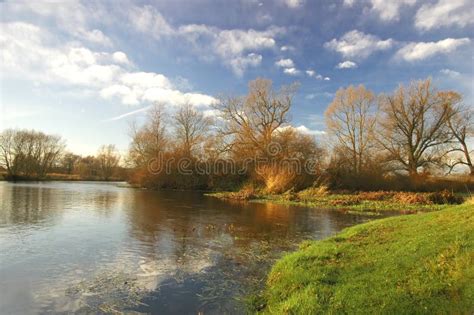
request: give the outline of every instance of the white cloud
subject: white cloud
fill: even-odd
[[[142,6],[144,7],[131,6],[129,9],[129,19],[133,27],[142,32],[150,34],[156,39],[160,39],[161,37],[166,36],[173,35],[175,31],[168,23],[158,10],[153,7],[149,5]]]
[[[62,45],[47,46],[53,37],[47,30],[30,24],[17,22],[15,23],[1,23],[0,44],[2,48],[0,55],[0,69],[5,78],[15,78],[55,85],[62,85],[87,87],[105,99],[119,98],[123,104],[136,105],[146,102],[152,102],[157,101],[175,105],[179,105],[188,102],[196,106],[207,106],[213,104],[216,100],[211,96],[199,93],[184,93],[174,86],[166,76],[152,72],[130,71],[123,67],[124,62],[128,61],[127,55],[122,52],[111,53],[90,50],[75,43],[66,43]]]
[[[300,71],[293,67],[291,68],[285,68],[283,72],[286,74],[290,75],[295,76],[300,74]]]
[[[13,16],[20,15],[25,13],[34,15],[36,22],[40,21],[54,25],[60,30],[69,34],[78,39],[105,46],[112,46],[112,40],[100,30],[92,27],[96,22],[100,22],[106,19],[107,12],[101,5],[85,5],[79,1],[73,0],[69,1],[61,1],[60,3],[53,1],[27,1],[2,3],[2,9],[5,16]]]
[[[127,65],[131,63],[130,62],[126,54],[120,51],[116,51],[118,52],[114,52],[112,55],[113,60],[118,63],[121,64]]]
[[[296,49],[292,46],[288,45],[285,45],[283,46],[279,49],[283,52],[289,51],[293,51]]]
[[[422,30],[429,30],[443,27],[452,26],[464,27],[470,24],[474,23],[474,9],[472,0],[439,0],[435,3],[427,3],[422,5],[417,12],[415,18],[415,28]]]
[[[339,69],[344,69],[357,68],[357,63],[350,61],[345,61],[340,63],[335,67]]]
[[[447,54],[455,50],[460,47],[469,43],[471,41],[467,38],[458,38],[460,39],[446,38],[448,39],[441,40],[437,42],[416,42],[408,43],[403,47],[396,53],[396,57],[411,62],[421,60],[440,54]]]
[[[324,81],[329,81],[332,80],[328,77],[324,77]]]
[[[263,57],[255,52],[267,49],[273,49],[276,45],[276,37],[285,32],[284,28],[272,26],[265,30],[259,31],[252,29],[237,29],[223,30],[218,28],[205,25],[189,24],[182,25],[178,27],[174,27],[168,23],[164,17],[154,8],[150,6],[143,7],[134,7],[130,10],[129,19],[133,27],[137,30],[146,34],[150,34],[156,39],[167,37],[178,39],[183,39],[192,45],[192,47],[202,59],[212,60],[211,56],[216,56],[237,75],[241,76],[246,68],[258,66],[260,64]]]
[[[340,39],[334,39],[324,44],[325,48],[335,51],[339,53],[346,58],[366,58],[376,51],[386,50],[392,47],[394,42],[392,39],[382,40],[375,36],[370,34],[366,34],[357,30],[353,30],[343,35]]]
[[[343,6],[348,7],[352,7],[354,5],[355,1],[356,0],[344,0],[343,2]]]
[[[292,59],[281,59],[276,62],[275,63],[276,66],[284,68],[289,68],[294,67],[294,61],[293,63]]]
[[[87,86],[94,86],[106,84],[112,80],[120,71],[120,67],[112,62],[110,54],[101,52],[95,52],[74,43],[67,43],[61,46],[54,45],[48,46],[43,43],[51,43],[55,39],[48,31],[27,23],[26,22],[1,23],[0,44],[2,48],[0,58],[2,70],[6,75],[35,80],[41,82],[57,82],[63,84],[73,84]]]
[[[453,78],[459,77],[461,75],[460,72],[455,71],[450,69],[443,69],[439,71],[441,72],[439,73],[441,73],[450,77]]]
[[[127,11],[129,23],[134,29],[147,35],[151,35],[154,39],[159,40],[166,38],[176,40],[182,40],[191,45],[191,51],[197,54],[200,59],[208,62],[214,60],[216,56],[220,61],[232,70],[236,75],[241,76],[248,67],[255,67],[261,64],[263,56],[257,52],[267,49],[272,49],[276,47],[276,37],[285,32],[285,28],[272,26],[265,30],[243,29],[222,29],[215,27],[202,24],[185,24],[177,26],[172,26],[157,9],[149,5],[146,5],[142,7],[131,5]]]
[[[321,130],[313,130],[309,128],[304,125],[301,125],[297,127],[291,125],[287,125],[279,128],[277,130],[281,132],[281,131],[290,130],[294,130],[301,133],[314,136],[322,135],[326,134],[326,132]]]
[[[170,89],[172,86],[169,80],[164,75],[151,72],[135,72],[131,73],[126,73],[121,76],[119,80],[122,83],[129,86],[138,86],[144,89],[148,88],[157,87],[165,89]]]
[[[224,30],[219,32],[215,44],[218,53],[223,56],[228,56],[237,55],[248,50],[271,48],[275,46],[275,41],[273,37],[277,32],[277,30],[257,31],[252,29],[248,30]]]
[[[284,3],[290,8],[295,9],[293,8],[298,8],[304,5],[305,1],[306,0],[284,0]]]
[[[316,79],[321,80],[323,80],[323,76],[319,74],[317,76],[316,74]]]
[[[326,134],[326,132],[321,130],[314,130],[310,129],[307,127],[303,125],[301,125],[295,128],[295,129],[302,133],[312,135],[322,135]]]
[[[307,69],[309,70],[306,70],[306,74],[310,77],[314,77],[316,74],[317,73],[313,70],[311,69]]]
[[[234,73],[239,76],[242,76],[245,70],[249,67],[255,67],[261,64],[263,58],[260,54],[251,53],[246,56],[237,56],[230,60],[230,65]]]
[[[372,8],[373,11],[378,14],[380,20],[387,22],[390,21],[398,21],[400,16],[400,10],[403,5],[410,6],[416,4],[416,0],[371,0]]]

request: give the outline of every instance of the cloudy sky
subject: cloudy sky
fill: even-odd
[[[130,121],[143,119],[144,111],[154,102],[165,102],[170,113],[187,101],[211,116],[211,106],[219,94],[244,94],[248,81],[258,77],[271,78],[277,86],[297,81],[301,84],[292,109],[293,125],[308,133],[317,134],[324,129],[322,114],[338,88],[353,84],[363,84],[378,93],[393,91],[399,84],[431,76],[438,88],[455,89],[464,94],[466,101],[472,104],[474,91],[474,2],[470,0],[336,0],[332,1],[276,0],[227,0],[107,1],[25,1],[0,1],[0,128],[31,128],[62,135],[67,141],[69,149],[80,154],[95,153],[101,144],[115,143],[121,151],[126,149],[129,141],[127,132]]]

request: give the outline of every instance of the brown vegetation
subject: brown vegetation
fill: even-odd
[[[398,87],[392,94],[377,96],[362,85],[339,89],[325,113],[328,135],[317,141],[315,137],[291,126],[290,114],[297,84],[275,88],[270,80],[259,78],[249,83],[248,94],[240,96],[223,96],[215,106],[212,119],[187,103],[173,113],[166,112],[164,104],[156,104],[150,109],[143,125],[132,124],[130,130],[131,141],[128,155],[124,161],[130,169],[130,182],[138,186],[160,188],[235,190],[246,186],[240,193],[244,199],[254,194],[247,187],[253,187],[265,194],[284,194],[289,199],[311,199],[315,195],[324,195],[329,190],[370,191],[359,195],[360,200],[381,200],[393,198],[405,203],[454,202],[454,198],[445,192],[436,195],[396,193],[392,191],[468,191],[474,187],[474,172],[472,154],[468,141],[474,133],[472,108],[463,104],[461,95],[453,91],[438,91],[429,79]],[[0,135],[0,165],[7,171],[7,177],[23,176],[40,178],[51,172],[75,175],[85,179],[112,179],[120,173],[119,156],[114,146],[103,146],[96,156],[83,157],[63,151],[65,146],[61,138],[34,131],[18,130],[4,130]],[[462,170],[463,166],[471,176],[445,176]],[[349,201],[333,201],[340,204]]]

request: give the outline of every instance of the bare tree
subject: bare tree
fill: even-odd
[[[66,152],[68,153],[64,153],[61,159],[60,163],[61,167],[66,174],[73,174],[75,168],[77,164],[81,159],[81,156],[75,154],[70,152]]]
[[[468,145],[468,139],[474,136],[474,111],[472,107],[465,105],[462,101],[462,96],[455,92],[451,91],[440,93],[440,97],[444,100],[449,107],[450,111],[449,119],[447,121],[450,132],[454,140],[453,146],[449,151],[449,153],[460,154],[455,156],[454,160],[449,163],[450,172],[458,165],[464,165],[469,168],[470,175],[474,177],[474,170],[473,159],[474,150],[469,150]]]
[[[138,127],[136,124],[132,124],[130,128],[130,135],[132,139],[129,150],[129,159],[133,166],[143,166],[152,158],[156,158],[160,152],[163,152],[168,142],[165,123],[166,117],[164,110],[164,106],[161,104],[156,104],[148,111],[145,123],[142,127]]]
[[[191,105],[187,103],[182,106],[176,113],[173,118],[175,125],[176,137],[181,149],[186,156],[191,156],[196,146],[204,142],[207,133],[211,125],[211,120],[209,117],[205,117],[202,113],[194,109]]]
[[[222,98],[216,108],[220,112],[220,117],[224,123],[220,131],[222,135],[231,138],[228,143],[229,147],[233,152],[256,154],[265,154],[266,149],[273,139],[276,130],[286,124],[289,120],[289,112],[296,89],[297,85],[284,86],[277,90],[273,89],[271,80],[259,78],[249,83],[249,91],[247,96]]]
[[[115,146],[113,145],[103,145],[99,150],[96,158],[98,162],[99,171],[101,176],[103,180],[109,180],[115,172],[117,167],[120,160],[120,156]]]
[[[344,156],[350,165],[353,174],[360,174],[368,163],[375,143],[374,135],[377,113],[377,107],[374,94],[362,85],[357,87],[351,86],[345,89],[340,89],[337,91],[334,99],[325,112],[326,121],[329,134],[335,137],[337,143],[335,145],[339,148],[338,152]]]
[[[7,173],[9,177],[23,176],[29,177],[31,176],[44,177],[51,169],[60,158],[65,147],[64,141],[59,136],[49,135],[35,131],[7,129],[3,131],[0,136],[0,160],[3,166],[7,169]]]
[[[426,168],[434,164],[439,163],[444,154],[442,146],[450,142],[451,138],[447,123],[450,116],[449,107],[432,87],[431,80],[412,82],[408,88],[400,86],[392,96],[385,97],[382,102],[383,119],[381,121],[380,137],[379,142],[388,154],[388,161],[393,162],[396,169],[406,170],[410,175],[417,175],[420,167]]]

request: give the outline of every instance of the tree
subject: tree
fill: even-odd
[[[17,132],[12,129],[8,129],[3,131],[0,135],[0,160],[1,164],[7,171],[7,176],[13,176],[17,175],[18,170],[15,168],[18,166],[15,162],[16,151],[18,151],[16,137]]]
[[[72,174],[74,171],[76,164],[80,161],[81,157],[78,155],[74,154],[70,152],[66,152],[63,156],[60,162],[62,170],[63,171],[67,174]]]
[[[335,137],[339,155],[339,161],[345,161],[349,164],[352,174],[357,175],[364,171],[370,160],[375,143],[374,135],[376,123],[377,111],[374,94],[362,85],[357,87],[351,86],[345,89],[340,89],[337,91],[334,99],[325,112],[326,121],[329,134]]]
[[[273,89],[271,80],[258,78],[249,83],[249,91],[247,96],[233,97],[222,97],[216,108],[220,114],[221,121],[224,122],[220,130],[220,134],[230,139],[227,144],[229,149],[236,155],[241,156],[246,156],[265,155],[268,147],[273,140],[275,131],[289,122],[289,111],[291,107],[293,97],[296,91],[296,84],[281,87],[278,91]]]
[[[211,123],[210,117],[205,117],[202,113],[197,111],[189,104],[184,104],[176,113],[173,118],[175,125],[176,138],[182,152],[188,157],[192,156],[193,151],[196,146],[204,142],[206,135],[209,130]]]
[[[387,160],[395,165],[395,170],[400,169],[406,171],[411,175],[417,175],[420,167],[426,168],[434,164],[438,164],[443,156],[442,146],[450,142],[451,138],[447,122],[450,116],[450,109],[439,93],[434,90],[430,79],[412,82],[408,88],[400,86],[393,95],[384,98],[381,105],[383,116],[380,126],[381,126],[379,143],[387,151]]]
[[[440,97],[444,100],[449,107],[450,113],[447,122],[450,132],[454,140],[453,146],[448,153],[460,153],[449,166],[451,171],[456,165],[464,165],[468,167],[471,176],[474,176],[474,168],[472,155],[474,151],[468,149],[468,138],[474,136],[474,110],[462,102],[462,96],[454,91],[440,93]]]
[[[120,160],[120,156],[115,146],[116,145],[103,145],[99,150],[97,157],[98,164],[100,176],[105,180],[109,180],[112,176],[117,167]]]
[[[3,131],[0,136],[0,160],[2,164],[7,170],[7,176],[12,177],[22,176],[29,177],[33,176],[40,177],[44,177],[59,160],[65,147],[64,141],[59,136],[49,135],[36,131],[8,129]]]
[[[148,111],[145,123],[142,127],[137,127],[136,124],[132,124],[130,130],[130,135],[132,139],[129,150],[129,159],[134,167],[140,167],[144,166],[153,158],[157,158],[160,152],[163,152],[168,142],[165,123],[166,121],[166,116],[164,112],[164,106],[161,104],[156,104]]]

